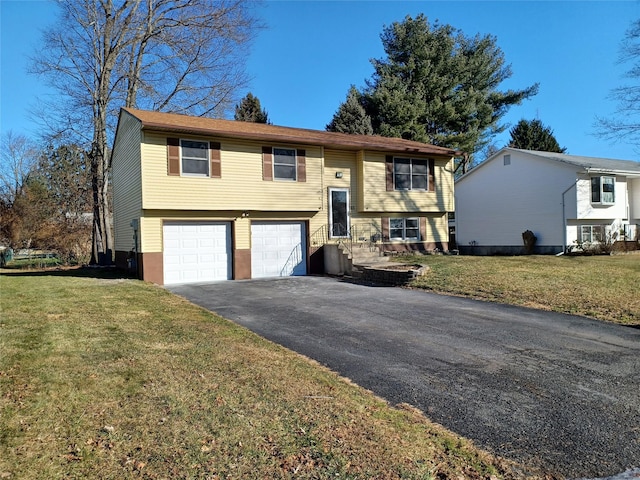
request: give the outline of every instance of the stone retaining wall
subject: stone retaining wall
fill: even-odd
[[[408,265],[390,265],[388,266],[359,266],[357,272],[354,268],[353,275],[354,279],[364,282],[371,283],[398,286],[406,285],[415,279],[425,274],[428,269],[426,266]]]

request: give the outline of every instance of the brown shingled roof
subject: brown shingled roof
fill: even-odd
[[[124,110],[139,120],[142,124],[143,129],[166,132],[175,132],[191,134],[209,135],[275,142],[283,142],[357,150],[361,149],[394,152],[416,153],[451,156],[460,156],[461,152],[451,149],[424,143],[395,138],[385,137],[374,135],[360,135],[339,133],[246,122],[225,120],[133,109],[124,107]]]

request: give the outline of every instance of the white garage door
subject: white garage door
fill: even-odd
[[[231,257],[230,253],[231,239],[230,224],[218,222],[192,222],[174,223],[164,223],[163,230],[163,241],[164,245],[163,256],[164,283],[167,285],[176,284],[227,280],[231,278]]]
[[[306,275],[306,239],[304,222],[252,222],[251,228],[252,242],[251,254],[252,258],[252,278],[299,275]]]

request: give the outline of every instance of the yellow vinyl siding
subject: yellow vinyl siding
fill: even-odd
[[[325,187],[323,190],[323,205],[326,211],[326,215],[327,223],[329,214],[328,209],[329,203],[328,193],[330,188],[345,188],[349,189],[350,215],[356,210],[358,194],[357,169],[357,152],[349,151],[329,150],[325,148],[325,160],[324,179]],[[342,178],[335,178],[338,172],[342,172]]]
[[[131,220],[140,218],[142,204],[140,158],[141,131],[139,121],[124,111],[120,118],[118,128],[117,141],[114,145],[113,156],[114,161],[112,167],[113,203],[113,220],[115,251],[130,251],[135,249]]]
[[[251,238],[250,225],[252,221],[262,221],[267,220],[280,221],[303,221],[312,220],[311,214],[303,212],[289,212],[285,211],[275,212],[251,212],[249,217],[242,217],[242,211],[223,211],[219,210],[211,211],[186,211],[164,210],[156,210],[152,211],[145,211],[141,223],[141,251],[146,253],[163,251],[162,226],[164,221],[214,221],[229,222],[233,225],[234,237],[234,246],[238,249],[249,249],[251,245]]]
[[[217,138],[187,137],[203,140],[221,142],[221,178],[178,176],[167,176],[167,166],[166,135],[146,133],[143,148],[143,209],[205,210],[230,210],[317,211],[322,208],[322,147],[306,147],[306,182],[280,181],[264,181],[262,174],[262,149],[263,143]],[[270,145],[292,148],[299,148],[295,145]]]
[[[171,221],[219,221],[232,222],[241,216],[241,212],[229,211],[213,211],[209,212],[197,211],[184,211],[166,210],[164,211],[145,211],[141,223],[141,251],[145,253],[156,252],[161,252],[163,243],[162,234],[162,228],[164,220]]]
[[[453,210],[453,176],[452,172],[453,158],[424,157],[411,155],[411,158],[435,158],[435,192],[413,191],[386,191],[386,175],[385,154],[366,152],[362,161],[358,161],[359,173],[361,180],[362,195],[357,209],[364,212],[440,212]]]

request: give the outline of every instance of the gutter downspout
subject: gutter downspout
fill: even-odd
[[[578,180],[577,178],[572,185],[568,187],[565,191],[562,192],[562,209],[563,231],[563,250],[562,254],[566,252],[567,248],[567,241],[566,224],[565,201],[565,194],[575,187],[576,187]],[[577,203],[577,196],[576,201]]]

